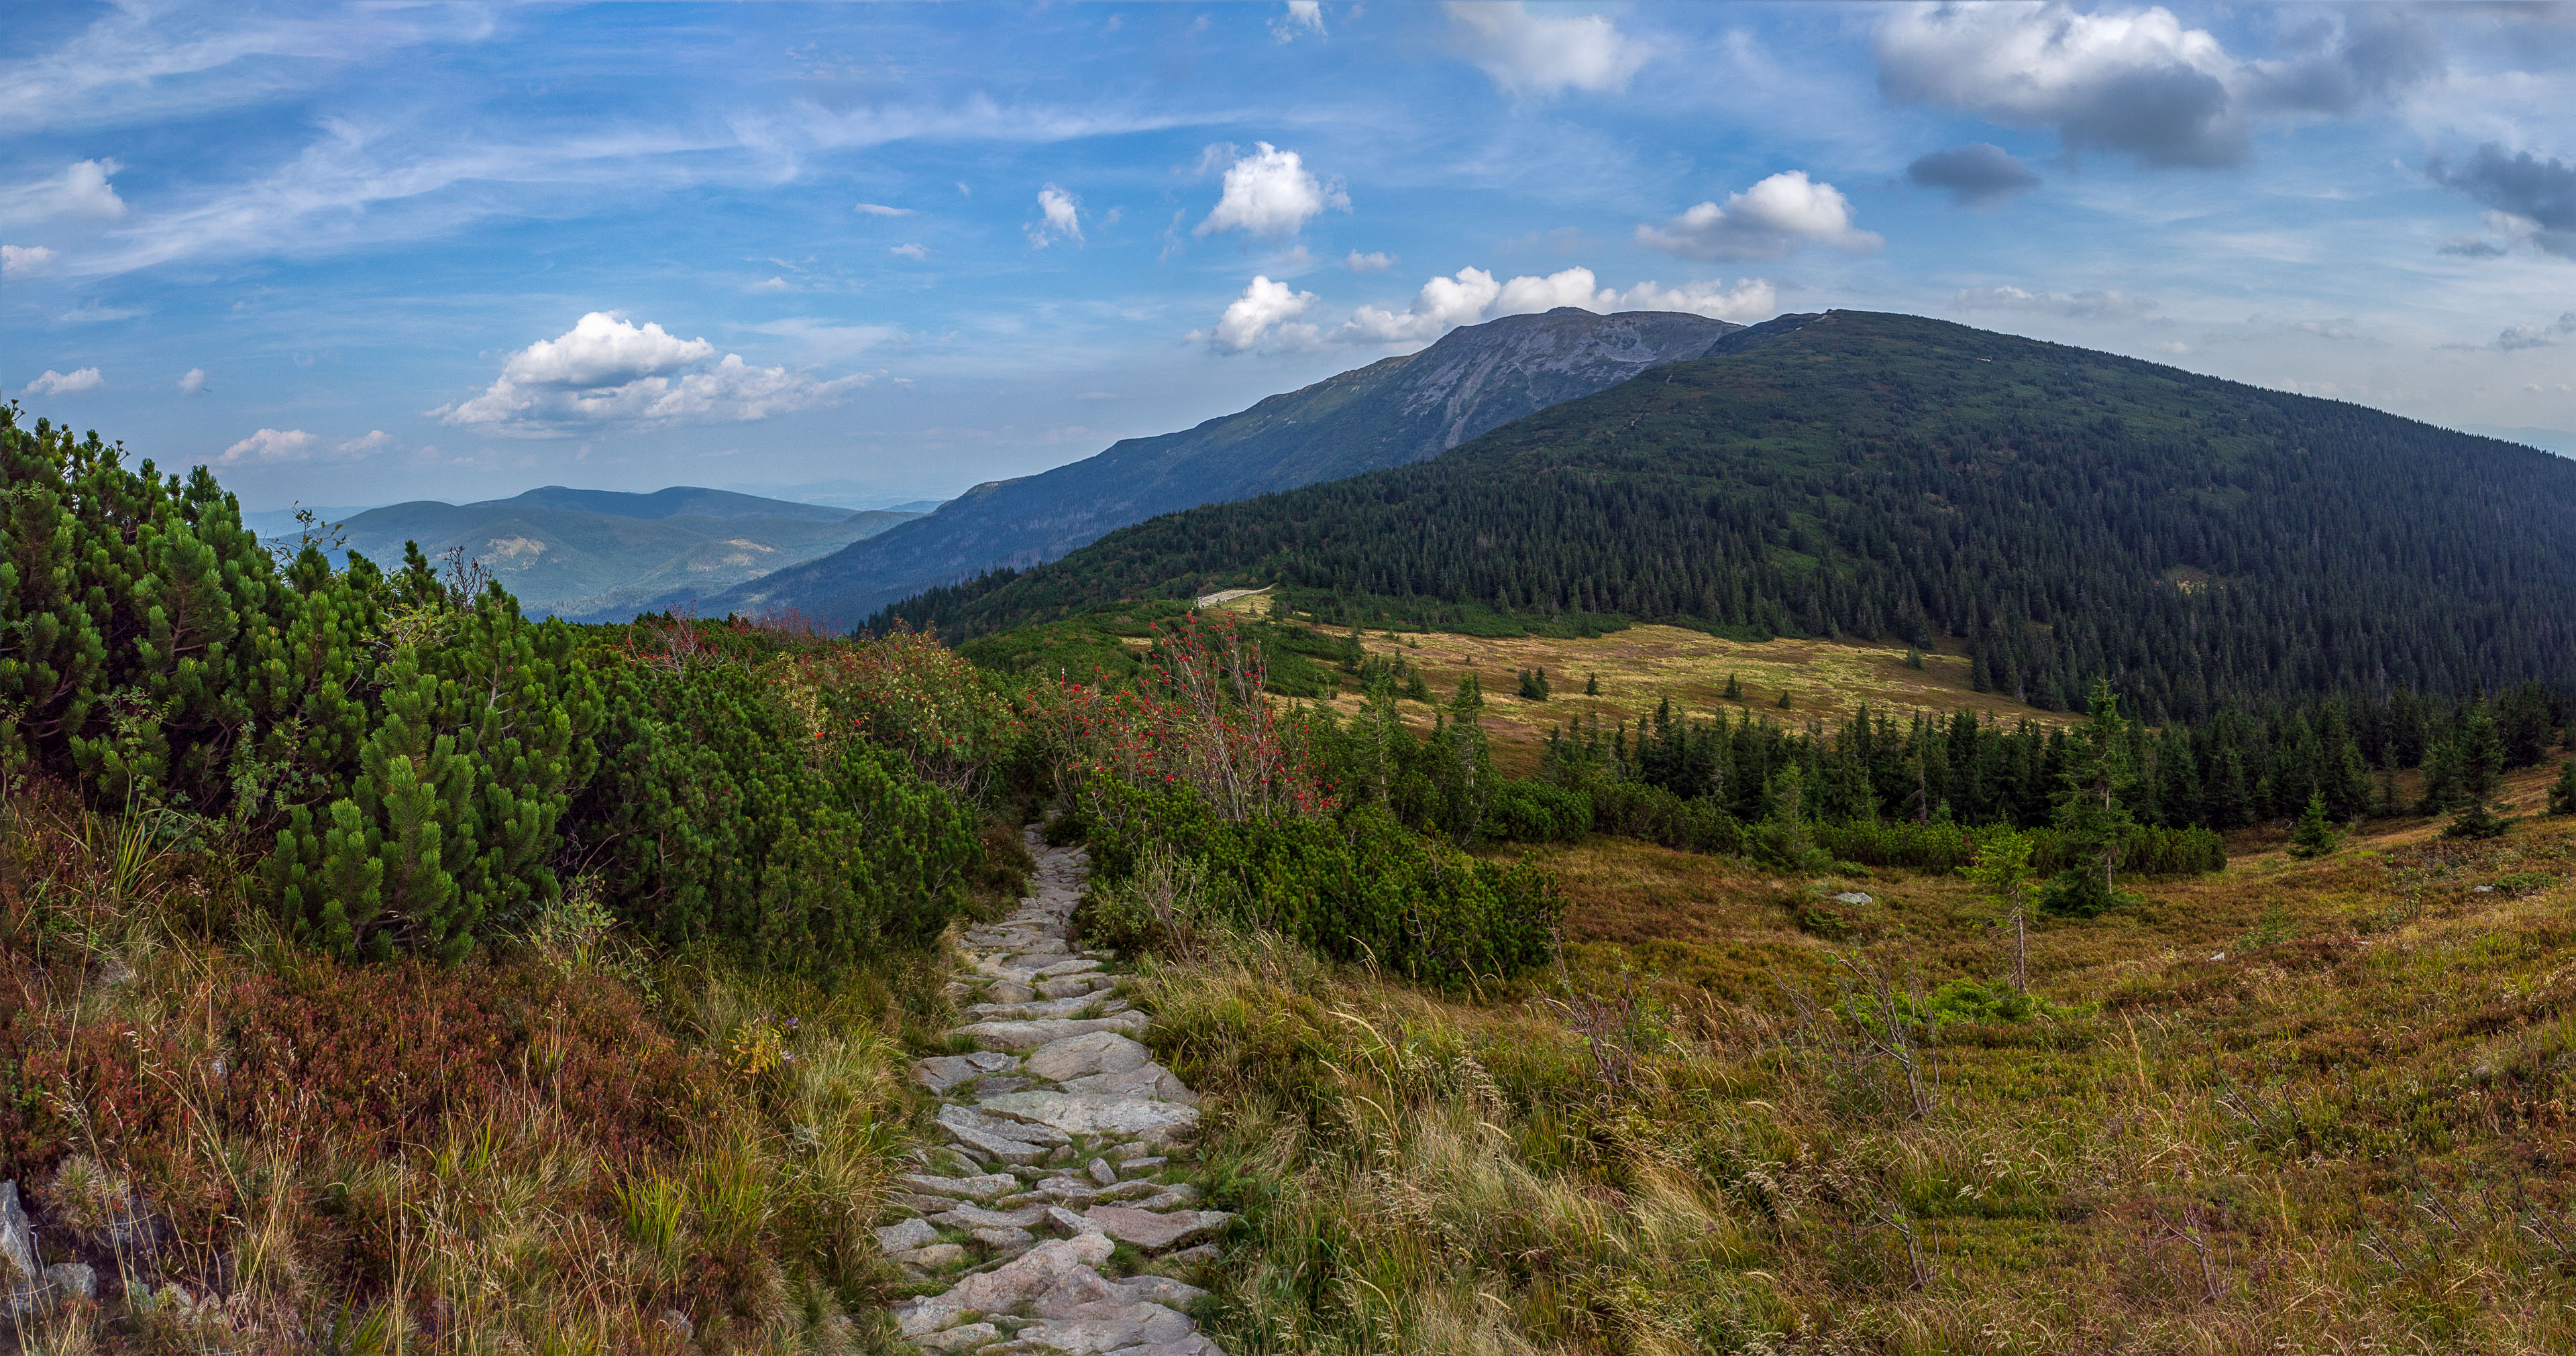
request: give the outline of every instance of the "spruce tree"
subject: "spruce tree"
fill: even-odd
[[[1784,688],[1779,693],[1777,705],[1782,709],[1792,709],[1792,695],[1788,689]]]
[[[2069,739],[2054,820],[2077,863],[2052,881],[2044,905],[2053,912],[2090,917],[2122,902],[2112,884],[2123,842],[2135,824],[2121,796],[2132,776],[2126,760],[2125,722],[2106,680],[2097,679],[2090,695],[2090,717]]]
[[[1597,673],[1587,674],[1587,680],[1584,692],[1585,696],[1600,696],[1600,688],[1597,677]]]
[[[2482,797],[2471,797],[2443,830],[2443,837],[2458,839],[2488,839],[2504,835],[2510,823],[2495,815]]]
[[[2331,854],[2340,845],[2341,830],[2328,818],[2324,793],[2320,791],[2311,793],[2304,813],[2294,830],[2290,852],[2295,858],[2312,859]]]
[[[1724,700],[1742,703],[1745,699],[1745,695],[1737,675],[1731,673],[1728,677],[1724,693]]]
[[[2560,778],[2549,790],[2549,812],[2554,815],[2576,815],[2576,757],[2562,761]]]

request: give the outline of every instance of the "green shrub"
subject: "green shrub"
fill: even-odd
[[[1536,780],[1501,781],[1492,789],[1480,831],[1494,841],[1536,843],[1579,841],[1594,830],[1594,813],[1590,796],[1583,791]]]
[[[1096,773],[1081,792],[1093,856],[1101,880],[1114,890],[1136,876],[1158,851],[1189,862],[1199,874],[1205,906],[1240,924],[1277,932],[1341,960],[1367,961],[1414,979],[1455,986],[1476,976],[1514,973],[1552,959],[1562,901],[1551,878],[1532,865],[1487,863],[1404,826],[1380,806],[1364,806],[1334,818],[1281,815],[1235,821],[1222,818],[1185,787],[1142,789]]]

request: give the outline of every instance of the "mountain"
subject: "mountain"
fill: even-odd
[[[2565,456],[2576,457],[2576,432],[2546,428],[2463,425],[2463,431],[2538,448]]]
[[[1176,509],[1243,498],[1428,458],[1514,418],[1612,386],[1658,364],[1701,355],[1742,327],[1685,313],[1637,312],[1609,315],[1564,308],[1457,329],[1420,353],[1384,359],[1181,432],[1119,442],[1097,456],[1031,477],[976,486],[929,517],[800,566],[780,571],[709,601],[708,610],[755,612],[782,606],[847,626],[886,603],[999,566],[1027,566],[1054,559],[1120,526]]]
[[[1978,687],[2069,708],[2096,675],[2112,677],[2144,715],[2198,717],[2226,704],[2359,690],[2461,693],[2534,679],[2576,681],[2576,462],[2347,404],[2245,386],[2141,361],[1900,315],[1836,312],[1781,318],[1728,338],[1724,353],[1541,411],[1423,463],[1166,516],[1115,533],[1053,564],[930,592],[878,615],[962,638],[1068,615],[1101,602],[1277,583],[1284,606],[1337,622],[1494,620],[1488,612],[1560,628],[1590,614],[1674,620],[1755,637],[1774,633],[1897,638],[1969,651]]]
[[[339,525],[346,547],[387,565],[400,562],[406,541],[415,541],[433,558],[455,549],[481,562],[534,614],[553,614],[584,620],[624,620],[638,612],[710,595],[774,569],[822,555],[920,515],[881,511],[861,512],[694,487],[673,487],[646,494],[547,486],[510,498],[457,505],[417,500],[360,512]],[[266,536],[293,540],[296,528],[290,521]]]

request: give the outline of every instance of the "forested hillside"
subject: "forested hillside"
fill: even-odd
[[[1837,311],[1782,319],[1729,338],[1723,355],[1677,365],[1513,423],[1428,462],[1160,518],[1114,534],[1054,564],[927,593],[878,615],[962,639],[1124,598],[1175,597],[1247,582],[1283,585],[1286,606],[1332,620],[1433,622],[1490,609],[1541,621],[1586,613],[1678,620],[1745,633],[1894,638],[1967,647],[1979,687],[2070,710],[2093,675],[2113,676],[2133,709],[2152,718],[2203,716],[2228,703],[2353,690],[2457,693],[2576,676],[2576,463],[2338,402],[2267,391],[2144,362],[1912,317]]]

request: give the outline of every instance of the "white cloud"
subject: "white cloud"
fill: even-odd
[[[335,451],[345,456],[362,456],[389,447],[393,439],[382,430],[374,430],[365,435],[336,444]]]
[[[125,216],[126,206],[109,181],[122,167],[114,160],[98,159],[75,162],[55,177],[0,190],[0,220],[28,221],[69,218],[108,222]]]
[[[1226,309],[1213,331],[1191,331],[1185,338],[1191,342],[1203,342],[1218,350],[1240,352],[1259,347],[1300,347],[1312,344],[1320,335],[1315,325],[1292,322],[1316,300],[1315,293],[1294,291],[1284,282],[1275,282],[1265,276],[1257,276]]]
[[[918,243],[908,243],[889,247],[889,253],[919,262],[926,260],[928,252],[924,246]]]
[[[1531,13],[1520,0],[1489,3],[1451,0],[1447,6],[1454,36],[1466,57],[1485,70],[1506,93],[1548,95],[1570,88],[1594,91],[1621,89],[1650,54],[1647,47],[1620,34],[1606,15],[1546,16]]]
[[[1276,239],[1296,233],[1306,220],[1329,208],[1349,211],[1349,199],[1338,182],[1323,182],[1304,167],[1299,152],[1279,150],[1262,141],[1254,153],[1238,158],[1224,173],[1221,202],[1194,230],[1198,235],[1238,228],[1265,239]]]
[[[897,207],[881,204],[862,202],[855,205],[855,211],[862,214],[884,217],[903,217],[916,214],[915,209]]]
[[[30,383],[25,389],[28,394],[61,395],[81,394],[99,389],[105,384],[100,369],[95,366],[80,368],[68,373],[61,373],[48,369]]]
[[[1883,246],[1882,236],[1853,227],[1849,200],[1831,184],[1811,180],[1803,170],[1772,175],[1743,192],[1731,195],[1723,205],[1706,201],[1659,225],[1639,224],[1634,235],[1638,244],[1686,258],[1712,260],[1781,258],[1804,243],[1817,243],[1854,253],[1867,253]]]
[[[1269,27],[1275,41],[1284,44],[1292,41],[1302,33],[1309,33],[1320,38],[1326,35],[1320,0],[1287,0],[1284,13]]]
[[[1965,308],[2042,314],[2072,319],[2132,319],[2156,308],[2156,302],[2115,290],[2088,290],[2072,292],[2034,292],[2015,286],[2001,286],[1963,290],[1953,295],[1952,304]]]
[[[0,277],[28,276],[39,272],[57,256],[56,250],[42,246],[27,246],[0,245]]]
[[[1028,231],[1028,237],[1034,247],[1043,248],[1054,239],[1069,238],[1080,244],[1084,239],[1079,218],[1080,201],[1079,196],[1062,191],[1051,183],[1042,188],[1037,197],[1043,219]]]
[[[556,340],[542,340],[511,356],[498,379],[480,395],[425,412],[450,425],[477,428],[496,436],[555,437],[605,425],[655,427],[673,424],[743,422],[833,404],[870,379],[859,374],[826,381],[781,367],[754,368],[732,353],[713,363],[716,348],[703,338],[683,340],[650,323],[639,327],[613,313],[593,312]]]
[[[1344,263],[1351,272],[1364,274],[1388,271],[1397,260],[1395,256],[1382,252],[1363,253],[1354,248]]]
[[[1905,7],[1889,11],[1873,39],[1882,91],[1892,99],[1961,110],[2005,126],[2054,128],[2070,153],[2089,149],[2130,153],[2148,164],[2209,167],[2239,164],[2248,157],[2250,124],[2256,116],[2348,116],[2438,75],[2444,66],[2438,34],[2423,16],[2398,6],[2359,6],[2325,14],[2291,32],[2283,59],[2240,61],[2206,29],[2188,29],[2164,7],[2083,11],[2055,2]]]
[[[1105,391],[1090,391],[1080,393],[1073,398],[1087,402],[1116,400],[1121,398],[1117,393]]]
[[[228,447],[212,463],[219,466],[297,462],[309,460],[315,456],[320,441],[314,434],[301,430],[280,430],[264,427]]]
[[[774,276],[751,285],[746,289],[753,292],[784,292],[794,290],[794,285],[786,281],[783,276]]]
[[[1428,343],[1455,328],[1509,315],[1535,313],[1571,306],[1606,314],[1624,310],[1682,311],[1742,323],[1776,315],[1776,289],[1767,279],[1739,279],[1731,290],[1716,282],[1694,281],[1669,289],[1650,279],[1623,291],[1598,286],[1596,275],[1588,268],[1574,267],[1545,276],[1523,275],[1499,282],[1487,271],[1469,267],[1450,277],[1436,277],[1425,283],[1408,309],[1400,313],[1369,306],[1359,307],[1333,337],[1349,343]]]
[[[1676,311],[1745,324],[1768,319],[1779,313],[1775,286],[1767,279],[1739,278],[1731,290],[1711,281],[1694,281],[1669,290],[1649,279],[1620,294],[1604,293],[1604,300],[1615,299],[1616,305],[1606,309]]]
[[[203,392],[207,383],[207,375],[202,368],[190,368],[176,383],[177,389],[184,395],[196,395]]]

